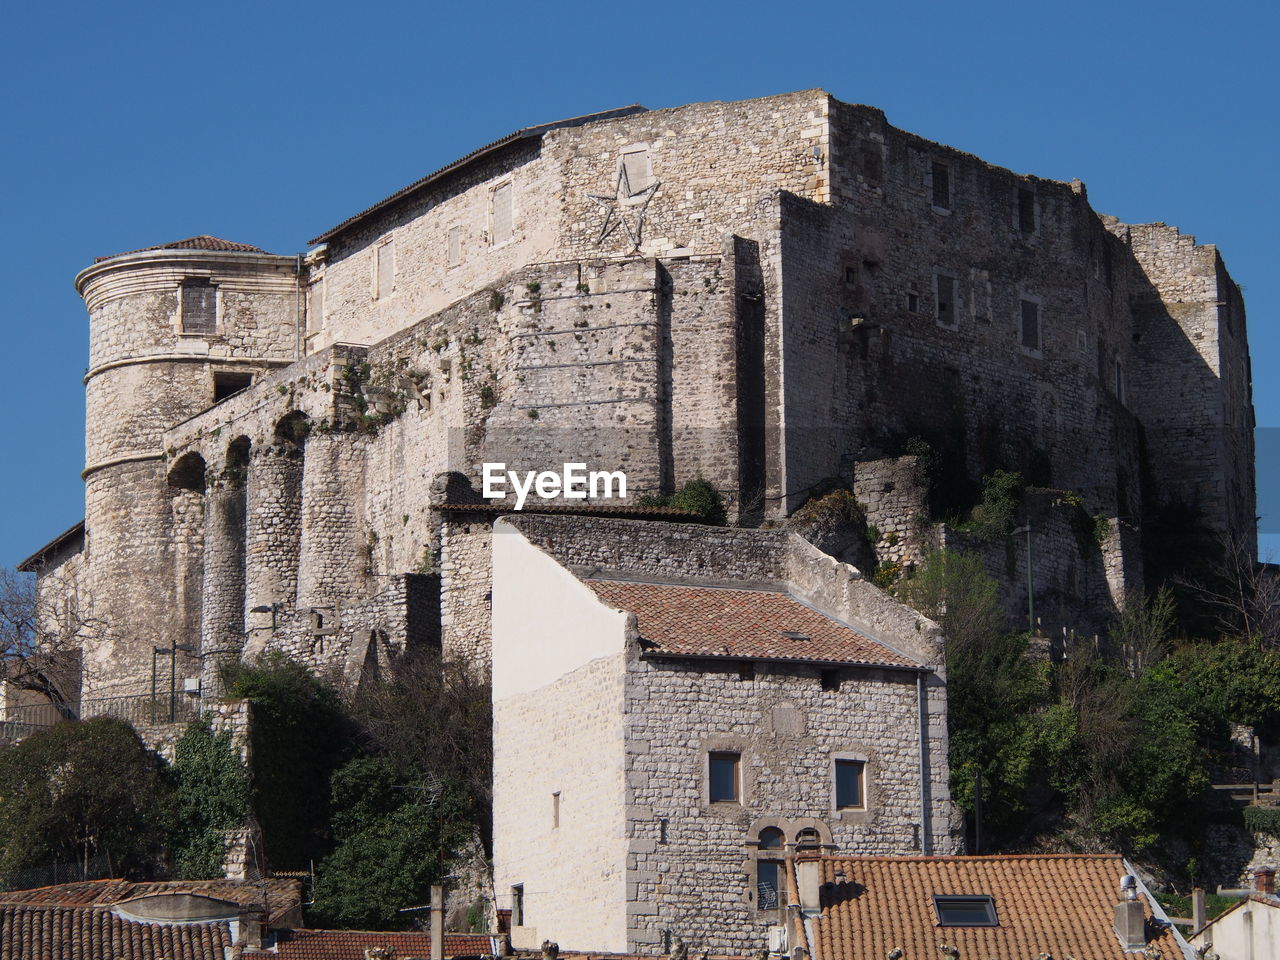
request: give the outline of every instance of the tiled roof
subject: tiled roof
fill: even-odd
[[[824,614],[782,591],[735,589],[588,578],[586,582],[605,604],[636,614],[639,633],[653,655],[843,663],[919,668],[917,664],[845,624]]]
[[[824,858],[820,865],[823,886],[821,915],[812,921],[814,960],[879,960],[900,949],[902,960],[940,960],[939,943],[956,947],[961,960],[985,960],[990,957],[1031,958],[1044,954],[1088,960],[1128,960],[1113,926],[1121,879],[1128,872],[1120,855],[1032,855],[1016,856],[909,858]],[[998,925],[990,927],[938,926],[932,896],[949,894],[993,896]],[[1148,903],[1148,943],[1158,947],[1165,960],[1177,960],[1182,955],[1175,935],[1152,921]]]
[[[150,251],[175,249],[228,252],[266,253],[261,248],[208,235],[200,235],[184,239],[95,258],[95,263],[121,256]]]
[[[186,924],[152,924],[131,922],[115,915],[107,906],[54,906],[7,904],[0,906],[0,960],[156,960],[163,957],[169,960],[223,960],[225,948],[232,946],[229,922]]]
[[[75,882],[30,889],[0,892],[0,906],[63,907],[109,906],[147,896],[188,893],[236,903],[246,908],[261,908],[263,884],[226,880],[138,882],[120,879],[104,880]],[[272,879],[265,882],[269,920],[282,919],[301,903],[301,886],[300,881],[289,879]]]
[[[390,948],[394,960],[430,957],[430,934],[423,932],[390,932],[299,929],[280,933],[272,951],[245,951],[243,960],[365,960],[365,950],[372,948]],[[444,946],[446,957],[476,957],[497,952],[497,948],[488,935],[446,933]]]
[[[626,107],[575,117],[517,130],[477,149],[412,183],[351,217],[322,234],[310,240],[311,244],[323,243],[344,232],[370,216],[424,189],[432,183],[513,142],[540,136],[554,129],[578,126],[593,122],[628,116],[638,113],[646,112],[647,108],[635,103]]]

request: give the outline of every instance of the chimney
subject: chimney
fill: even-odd
[[[1192,927],[1193,931],[1199,931],[1204,927],[1207,919],[1206,901],[1205,892],[1202,888],[1195,887],[1192,893]]]
[[[1144,907],[1142,901],[1137,898],[1137,887],[1136,878],[1126,875],[1121,882],[1121,888],[1124,899],[1116,905],[1114,929],[1126,952],[1143,950],[1146,946],[1145,921]]]
[[[1254,891],[1265,894],[1271,895],[1275,895],[1275,874],[1276,872],[1274,868],[1258,868],[1254,874]]]

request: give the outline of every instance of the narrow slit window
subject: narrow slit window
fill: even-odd
[[[954,278],[938,273],[935,277],[936,285],[936,293],[937,321],[940,325],[952,328],[956,327],[955,289],[956,285]]]
[[[1020,342],[1023,347],[1029,350],[1039,350],[1041,346],[1039,305],[1033,301],[1025,300],[1020,300]]]
[[[447,262],[450,267],[459,265],[461,262],[461,228],[456,226],[449,229],[447,236]]]
[[[208,278],[188,278],[181,282],[181,319],[182,333],[211,334],[216,331],[216,287]]]
[[[307,316],[309,329],[313,332],[323,329],[324,309],[324,280],[320,279],[313,283],[308,289],[308,312]]]
[[[934,161],[932,165],[931,172],[932,194],[932,206],[942,209],[951,209],[951,195],[950,172],[947,165]]]
[[[508,182],[496,187],[492,195],[492,216],[493,244],[499,244],[511,239],[513,234],[512,185]]]
[[[1018,223],[1020,232],[1025,236],[1029,236],[1035,232],[1036,225],[1035,208],[1035,193],[1027,188],[1018,188]]]
[[[382,299],[390,296],[394,287],[395,271],[395,248],[394,241],[388,241],[375,248],[375,299]]]

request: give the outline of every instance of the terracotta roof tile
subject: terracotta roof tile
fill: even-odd
[[[598,579],[587,579],[587,583],[603,602],[636,615],[639,633],[655,655],[845,663],[915,668],[919,665],[846,624],[824,614],[782,591],[717,588]]]
[[[395,960],[430,957],[430,934],[423,932],[390,932],[299,929],[280,933],[272,951],[245,951],[244,960],[360,960],[365,960],[365,949],[389,947]],[[445,954],[449,957],[475,957],[498,952],[489,935],[445,933]]]
[[[24,890],[0,891],[0,906],[17,905],[41,907],[109,906],[142,897],[160,894],[191,893],[236,903],[248,908],[261,906],[263,884],[228,880],[139,882],[117,879],[105,880],[74,882]],[[301,883],[292,879],[271,879],[266,882],[266,896],[270,920],[281,919],[299,906],[301,899]]]
[[[152,960],[163,957],[173,960],[224,960],[224,949],[232,945],[229,923],[157,924],[136,923],[114,915],[107,906],[60,906],[8,904],[0,906],[0,960]]]
[[[961,960],[985,960],[990,957],[1033,958],[1041,954],[1085,960],[1128,960],[1113,927],[1120,880],[1128,872],[1120,855],[1030,855],[1016,856],[911,858],[824,858],[820,865],[823,886],[821,915],[812,921],[814,960],[880,960],[894,950],[902,950],[902,960],[939,960],[938,944],[945,943],[957,947]],[[939,926],[932,899],[933,895],[991,895],[999,924],[992,927]],[[1166,960],[1176,960],[1182,955],[1173,932],[1155,923],[1147,906],[1149,943],[1158,947]],[[837,883],[836,872],[843,872],[843,880]]]
[[[160,250],[176,249],[227,252],[267,253],[261,248],[208,235],[200,235],[184,239],[95,258],[95,262],[100,262],[129,254]]]

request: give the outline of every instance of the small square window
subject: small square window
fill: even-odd
[[[933,206],[942,209],[951,209],[950,168],[945,164],[934,161],[931,168],[932,200]]]
[[[740,803],[740,754],[727,752],[714,752],[709,755],[709,800],[713,803]]]
[[[829,692],[837,692],[840,688],[841,678],[839,669],[825,669],[821,671],[821,690]]]
[[[754,661],[744,661],[739,663],[738,668],[738,676],[740,681],[752,681],[756,678]]]
[[[998,922],[993,899],[990,895],[965,896],[934,895],[933,899],[940,926],[997,926]]]
[[[865,763],[857,760],[835,760],[836,809],[860,809],[865,807],[863,782]]]
[[[1041,349],[1039,307],[1035,301],[1025,300],[1020,300],[1020,342],[1023,347],[1029,350],[1037,351]]]

